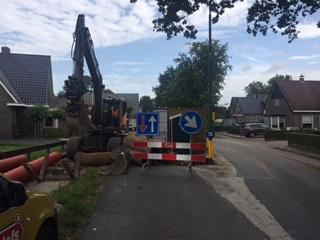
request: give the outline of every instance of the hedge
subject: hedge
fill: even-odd
[[[72,132],[68,129],[64,128],[47,128],[46,130],[45,128],[45,133],[48,138],[66,138],[72,136]]]
[[[240,135],[241,131],[240,127],[234,126],[226,127],[228,126],[215,126],[214,129],[214,131],[221,132],[223,131],[231,134],[235,134]]]
[[[301,133],[287,133],[288,143],[288,145],[292,147],[296,147],[304,149],[304,150],[308,150],[316,152],[320,152],[320,136],[319,134]]]
[[[283,130],[266,130],[264,133],[264,137],[265,141],[269,141],[282,140],[287,140],[287,132]]]

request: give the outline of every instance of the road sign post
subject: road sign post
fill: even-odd
[[[192,143],[192,135],[198,133],[202,127],[203,122],[202,119],[202,118],[199,113],[195,112],[186,112],[180,117],[180,121],[179,124],[182,130],[190,136],[189,140],[190,142],[190,146]],[[190,176],[192,172],[192,160],[189,164],[188,169],[187,176]],[[192,150],[190,147],[190,154],[192,157]]]

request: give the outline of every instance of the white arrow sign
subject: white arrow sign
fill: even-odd
[[[194,116],[193,115],[191,119],[189,116],[185,116],[185,120],[187,121],[184,125],[184,126],[192,128],[196,128],[195,129],[199,126],[197,126],[196,117]]]
[[[151,132],[154,132],[154,126],[157,121],[156,120],[153,115],[149,118],[148,122],[149,121],[151,124]]]

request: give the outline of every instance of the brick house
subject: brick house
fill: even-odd
[[[242,97],[232,97],[230,105],[228,110],[229,112],[229,122],[237,123],[238,124],[247,123],[264,122],[263,110],[264,108],[267,97],[266,95],[261,94],[261,95]]]
[[[33,133],[34,122],[25,117],[24,111],[29,107],[35,105],[45,105],[49,107],[53,106],[54,102],[54,98],[52,78],[51,60],[50,56],[23,54],[11,53],[10,48],[2,46],[0,56],[0,138],[5,138],[17,136],[31,136]]]
[[[265,124],[273,128],[282,129],[320,129],[320,81],[305,81],[302,75],[299,80],[291,81],[277,81],[273,87],[272,91],[269,97],[264,111],[265,117]]]

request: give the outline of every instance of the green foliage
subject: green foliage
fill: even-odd
[[[298,37],[297,25],[301,20],[303,18],[315,14],[319,11],[320,7],[320,1],[312,0],[314,1],[300,1],[296,0],[292,1],[265,1],[267,0],[260,1],[256,0],[253,4],[248,11],[247,18],[248,26],[247,31],[255,36],[259,33],[266,35],[269,30],[271,30],[275,33],[281,32],[281,35],[287,35],[289,39],[289,42],[291,42]],[[317,24],[318,27],[320,27],[320,20]]]
[[[199,10],[200,6],[204,4],[209,7],[209,0],[195,0],[197,1],[183,0],[176,1],[168,0],[163,0],[161,1],[155,1],[158,5],[158,10],[160,14],[159,18],[153,20],[154,28],[157,32],[165,32],[168,39],[181,33],[187,38],[196,38],[197,30],[194,25],[192,25],[188,19],[190,15],[192,15]],[[235,2],[240,0],[224,0],[220,1],[211,1],[212,22],[213,24],[218,22],[220,16],[228,9],[232,8]],[[130,2],[134,3],[138,0],[130,0]]]
[[[49,128],[45,130],[46,132],[46,136],[49,138],[67,138],[72,136],[72,132],[68,129],[64,128]]]
[[[64,120],[66,116],[66,112],[65,109],[61,108],[59,108],[53,111],[50,111],[50,116],[56,119],[63,120]]]
[[[262,82],[258,81],[254,81],[244,88],[245,93],[246,91],[247,96],[252,96],[262,94],[267,94],[267,95],[271,93],[272,88],[276,81],[287,81],[292,80],[292,76],[290,75],[286,75],[276,74],[275,76],[268,80],[267,84],[265,84]]]
[[[267,94],[269,93],[267,87],[263,82],[258,81],[254,81],[249,84],[249,85],[244,88],[245,93],[246,91],[247,96],[253,96],[261,94]]]
[[[240,135],[241,133],[241,128],[237,126],[215,126],[214,129],[214,131],[219,132],[226,132],[232,134]]]
[[[287,132],[282,130],[266,130],[264,133],[264,137],[265,141],[270,141],[283,140],[287,140]]]
[[[208,105],[208,80],[207,76],[208,72],[208,42],[193,42],[187,54],[180,53],[178,58],[175,61],[177,65],[168,67],[164,73],[160,74],[159,79],[159,85],[153,88],[155,95],[155,103],[156,107],[203,107]],[[213,41],[212,43],[211,66],[213,75],[212,78],[213,84],[212,88],[213,100],[213,106],[215,106],[221,97],[220,91],[223,87],[225,77],[228,71],[231,67],[227,53],[228,48],[227,44],[222,45],[217,41]]]
[[[33,120],[38,121],[44,119],[49,116],[49,111],[48,107],[41,105],[35,105],[29,108],[25,111],[26,116],[32,119]]]
[[[148,96],[142,96],[140,99],[140,107],[143,113],[144,112],[149,112],[153,111],[154,107],[153,104],[153,100]]]
[[[60,90],[56,95],[56,97],[65,97],[66,95],[66,93],[64,89],[62,90]]]
[[[274,33],[281,32],[282,35],[288,36],[290,42],[297,38],[298,35],[297,26],[304,17],[315,15],[320,10],[320,1],[315,0],[311,1],[300,1],[296,0],[292,1],[277,1],[255,0],[252,5],[248,8],[247,19],[247,32],[255,36],[259,33],[266,35],[268,30],[272,30]],[[227,9],[233,8],[236,2],[241,2],[244,0],[223,0],[219,1],[199,0],[174,0],[157,0],[158,10],[160,14],[158,18],[153,20],[154,30],[158,32],[162,32],[166,33],[168,39],[182,33],[187,38],[195,38],[198,31],[190,22],[188,18],[199,10],[201,5],[206,5],[211,8],[212,16],[212,23],[214,24],[218,22],[220,17],[225,13]],[[133,3],[137,2],[137,0],[129,0]],[[316,25],[320,28],[320,20]]]
[[[93,85],[91,77],[87,75],[84,75],[83,78],[83,93],[85,93],[92,90],[93,89]],[[63,86],[63,89],[58,92],[57,97],[66,97],[66,95],[67,87],[65,83]],[[67,81],[69,80],[64,80]]]
[[[320,136],[319,134],[301,133],[287,133],[288,139],[288,145],[294,147],[299,147],[308,150],[318,152],[320,152]]]
[[[54,200],[58,203],[62,205],[62,209],[59,212],[59,223],[60,239],[78,239],[83,227],[85,227],[90,215],[93,211],[96,205],[97,196],[99,195],[104,178],[100,175],[97,169],[91,169],[89,168],[85,174],[70,184],[55,191],[51,194]]]

